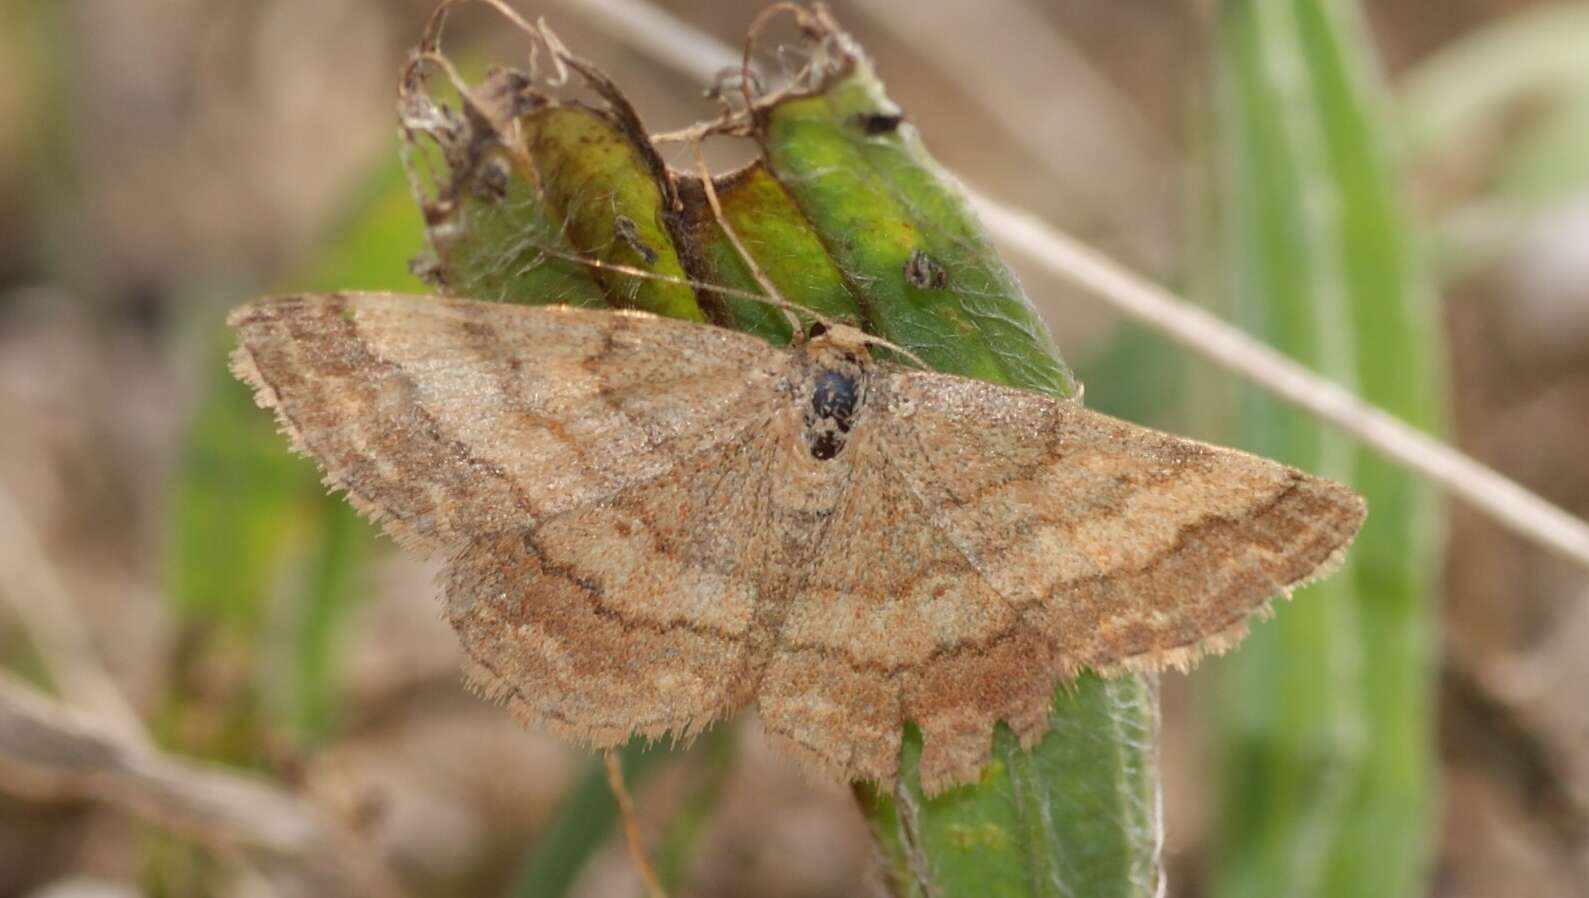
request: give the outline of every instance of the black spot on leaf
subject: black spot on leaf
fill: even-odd
[[[948,279],[947,273],[939,263],[922,250],[917,249],[912,252],[904,267],[904,277],[909,286],[919,289],[935,289],[945,287]]]
[[[877,136],[894,132],[899,126],[903,120],[903,114],[893,113],[869,112],[871,113],[859,113],[851,117],[850,121],[858,127],[866,136]]]
[[[641,257],[647,266],[654,264],[658,257],[656,250],[650,246],[641,238],[636,223],[630,218],[624,215],[617,215],[614,220],[614,230],[615,236],[622,240]]]

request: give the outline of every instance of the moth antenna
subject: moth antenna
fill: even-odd
[[[891,350],[910,360],[920,369],[926,371],[932,370],[928,364],[919,356],[913,352],[897,344],[879,338],[871,337],[875,344]]]
[[[866,344],[878,346],[897,353],[906,358],[923,370],[932,370],[928,364],[911,350],[887,340],[857,329],[862,339]]]
[[[794,342],[798,343],[804,340],[804,330],[794,310],[800,308],[784,299],[745,248],[723,213],[699,138],[690,141],[706,197],[717,222],[739,256],[767,295],[755,299],[777,307],[784,312],[791,326]],[[923,369],[928,369],[926,363],[913,352],[887,340],[856,329],[867,344],[881,346],[907,358]],[[830,328],[833,323],[824,317],[802,309]],[[777,6],[768,12],[777,11]]]
[[[736,288],[713,284],[681,277],[653,272],[620,263],[608,262],[558,250],[544,245],[531,243],[534,248],[542,255],[585,266],[594,269],[612,271],[630,276],[688,287],[698,290],[741,299],[777,305],[761,294]]]
[[[734,123],[730,118],[697,123],[688,127],[667,132],[658,132],[648,136],[653,143],[687,143],[697,141],[709,135],[721,133],[743,135],[734,130]]]
[[[543,255],[596,269],[612,271],[630,276],[689,287],[693,289],[760,303],[778,308],[790,315],[794,326],[794,340],[798,342],[805,339],[805,330],[799,323],[797,314],[805,314],[829,328],[842,325],[854,330],[864,344],[877,346],[896,352],[924,370],[932,370],[920,357],[908,349],[885,339],[865,332],[842,321],[821,315],[809,309],[784,300],[740,289],[653,272],[619,263],[606,262],[540,245],[535,245],[536,250]]]
[[[842,321],[830,318],[782,299],[735,288],[653,272],[619,263],[613,263],[565,252],[542,245],[535,245],[536,250],[543,255],[586,266],[593,269],[612,271],[630,276],[689,287],[693,289],[765,304],[779,308],[792,317],[793,337],[796,343],[805,339],[805,330],[799,323],[797,315],[804,314],[830,328],[841,325],[852,329],[864,343],[881,347],[899,354],[923,370],[932,370],[928,364],[912,351],[888,340],[865,332]]]
[[[782,298],[776,287],[765,274],[752,256],[748,252],[723,212],[702,147],[701,141],[698,137],[690,142],[706,197],[719,226],[768,298],[783,312],[791,328],[792,341],[798,343],[804,340],[803,327],[799,318],[790,308],[791,304]]]

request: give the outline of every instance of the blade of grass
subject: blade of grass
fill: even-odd
[[[1462,140],[1466,132],[1525,98],[1559,96],[1589,87],[1589,8],[1580,3],[1553,3],[1522,10],[1445,47],[1409,72],[1400,89],[1400,124],[1412,159],[1418,160]]]
[[[258,763],[276,732],[289,734],[299,747],[309,747],[330,732],[336,714],[337,662],[345,614],[364,595],[357,575],[377,546],[370,529],[338,498],[327,494],[311,462],[291,456],[269,421],[258,414],[248,390],[231,377],[224,362],[232,337],[218,329],[214,341],[214,383],[194,420],[175,481],[166,560],[168,593],[190,634],[185,655],[189,668],[221,655],[228,669],[247,671],[246,695],[233,696],[228,724],[220,729],[191,728],[182,723],[196,698],[179,692],[167,698],[162,716],[164,737],[201,756],[243,764]],[[420,224],[395,161],[377,171],[357,193],[335,237],[289,283],[294,289],[323,290],[351,288],[414,290],[422,286],[407,270],[406,261],[420,246]],[[265,602],[280,601],[290,609],[283,644],[271,645]],[[271,590],[293,558],[306,569],[284,595]],[[179,734],[212,732],[206,744],[194,744]]]
[[[1461,198],[1459,206],[1433,210],[1437,267],[1442,281],[1452,283],[1505,257],[1538,232],[1534,222],[1580,200],[1589,183],[1589,67],[1589,8],[1575,2],[1520,9],[1435,52],[1404,75],[1398,103],[1415,169],[1441,171],[1453,155],[1458,160],[1471,155],[1475,142],[1502,139],[1482,192]]]
[[[702,840],[708,832],[712,816],[723,794],[736,756],[736,732],[733,726],[719,726],[706,733],[689,754],[694,776],[688,797],[670,817],[659,843],[656,854],[657,873],[665,892],[670,895],[679,894],[688,886],[688,878]]]
[[[1408,895],[1421,893],[1428,845],[1431,778],[1430,610],[1431,534],[1435,531],[1428,488],[1381,458],[1322,430],[1317,424],[1251,392],[1243,396],[1246,447],[1345,480],[1365,494],[1372,512],[1344,571],[1283,608],[1233,657],[1221,663],[1221,849],[1214,890],[1218,895]],[[1229,205],[1230,284],[1239,320],[1268,343],[1416,425],[1431,429],[1439,423],[1438,350],[1426,286],[1382,143],[1386,130],[1368,48],[1352,6],[1306,0],[1226,0],[1220,14],[1219,117],[1215,151]]]
[[[303,579],[284,656],[292,667],[289,675],[281,679],[292,686],[285,702],[292,731],[303,746],[314,746],[330,735],[336,722],[340,655],[348,613],[367,595],[367,582],[360,576],[373,556],[383,550],[373,529],[336,496],[328,495],[316,478],[312,494],[318,525],[310,552],[309,570]],[[324,291],[350,288],[416,291],[424,285],[409,272],[407,261],[421,245],[419,216],[409,203],[399,167],[393,161],[376,170],[355,197],[341,227],[289,286],[308,291]]]

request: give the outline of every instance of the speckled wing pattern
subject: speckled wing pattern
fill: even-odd
[[[1362,501],[1345,487],[1251,455],[1162,435],[1044,395],[870,361],[863,342],[831,334],[785,350],[732,331],[645,315],[381,294],[331,294],[263,300],[232,313],[241,340],[233,368],[275,412],[296,447],[319,460],[329,482],[409,548],[445,554],[446,613],[468,654],[471,680],[522,718],[602,748],[636,735],[685,737],[753,703],[774,742],[834,779],[893,781],[904,723],[923,730],[922,783],[931,792],[974,779],[989,753],[993,726],[1003,720],[1029,745],[1045,731],[1054,687],[1077,672],[1178,667],[1232,644],[1269,599],[1329,570],[1362,522]],[[812,408],[830,411],[843,398],[843,427],[825,418],[825,451],[814,449]]]

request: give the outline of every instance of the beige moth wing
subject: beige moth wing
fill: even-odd
[[[468,653],[471,682],[531,722],[544,723],[592,745],[617,745],[633,733],[686,735],[747,700],[723,672],[740,661],[755,594],[721,573],[760,533],[705,527],[674,505],[713,485],[709,473],[760,477],[761,463],[729,464],[747,453],[746,438],[767,441],[766,425],[790,356],[744,334],[646,315],[374,293],[290,296],[249,304],[229,316],[240,340],[233,368],[276,414],[295,447],[318,460],[327,480],[407,547],[451,558],[445,572],[447,615]],[[736,513],[733,483],[717,480],[716,512]],[[664,535],[624,513],[644,514],[675,531]],[[628,492],[646,508],[614,498]]]
[[[845,669],[824,695],[783,687],[777,673],[815,663],[813,656],[788,665],[776,656],[763,689],[763,714],[805,754],[830,767],[862,758],[868,773],[892,779],[900,724],[912,720],[923,730],[922,781],[928,792],[974,780],[989,754],[993,725],[1003,719],[1029,747],[1044,733],[1054,687],[1086,667],[1102,673],[1189,666],[1202,652],[1228,649],[1271,599],[1329,571],[1356,533],[1366,513],[1361,497],[1339,484],[1249,454],[1181,439],[1090,412],[1072,402],[962,378],[877,365],[871,375],[868,431],[853,446],[868,489],[898,506],[888,527],[878,519],[881,506],[853,507],[853,522],[836,521],[832,531],[849,537],[821,551],[831,561],[888,558],[863,568],[872,581],[884,584],[867,612],[838,629],[807,595],[796,598],[780,649],[812,644]],[[855,732],[849,743],[824,754],[810,739],[820,729]],[[884,745],[877,708],[895,713],[892,741]],[[866,702],[844,701],[844,694],[869,697]]]
[[[461,548],[477,535],[525,527],[658,475],[682,458],[716,447],[736,436],[755,402],[768,402],[786,361],[757,339],[734,332],[633,313],[515,305],[386,293],[334,293],[276,297],[238,307],[227,319],[239,337],[232,370],[254,389],[259,405],[273,409],[295,449],[316,459],[328,481],[406,547],[430,553]]]

